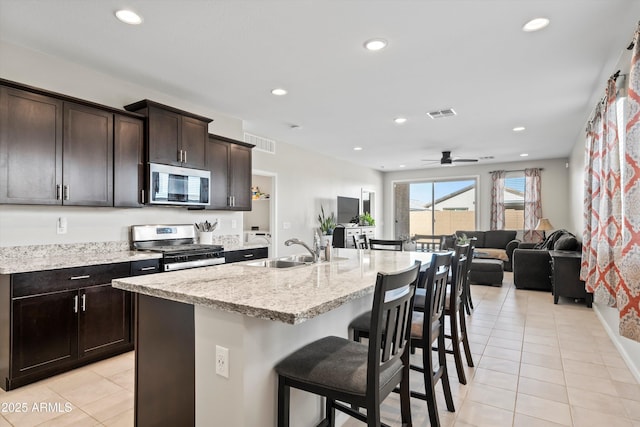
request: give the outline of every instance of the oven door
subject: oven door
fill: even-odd
[[[149,183],[148,200],[148,204],[173,205],[200,206],[205,206],[209,205],[210,193],[210,171],[201,170],[150,163],[148,169],[149,173],[148,175]]]

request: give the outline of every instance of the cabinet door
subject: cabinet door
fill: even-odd
[[[230,151],[230,157],[228,173],[229,175],[229,193],[233,198],[232,210],[241,211],[250,211],[252,207],[251,201],[252,165],[252,155],[251,148],[235,144],[231,144]]]
[[[65,102],[64,107],[63,162],[63,204],[67,205],[90,206],[113,206],[113,114],[102,110]]]
[[[179,149],[180,150],[179,142],[181,137],[181,124],[182,116],[176,113],[153,107],[149,107],[148,118],[148,152],[149,162],[181,166]]]
[[[208,123],[189,117],[182,117],[181,142],[181,148],[183,151],[183,161],[185,166],[201,169],[205,169],[206,165],[205,156],[205,148],[208,136]]]
[[[142,120],[115,114],[114,119],[114,207],[141,207],[143,203],[142,192],[144,188],[144,154],[143,149],[144,143],[143,124]]]
[[[209,138],[206,147],[206,168],[211,171],[210,192],[210,205],[205,209],[215,209],[219,210],[228,209],[228,190],[229,186],[228,177],[228,162],[230,147],[230,143],[213,138]]]
[[[77,357],[77,336],[76,291],[68,291],[29,297],[13,299],[13,309],[12,363],[11,368],[13,377],[18,377],[47,370],[73,362]]]
[[[12,88],[0,87],[0,171],[0,203],[31,204],[62,204],[60,194],[57,186],[62,184],[62,102],[55,99]]]
[[[131,331],[131,293],[115,288],[108,284],[80,289],[79,296],[80,313],[78,345],[80,358],[111,351],[115,348],[127,345],[132,342]]]

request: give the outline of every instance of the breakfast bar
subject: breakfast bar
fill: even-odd
[[[251,262],[223,265],[152,275],[113,280],[113,287],[136,292],[136,425],[142,427],[151,425],[244,426],[271,426],[276,424],[277,384],[273,366],[289,353],[314,340],[327,335],[348,336],[347,326],[354,317],[370,308],[377,272],[391,272],[406,268],[418,260],[428,265],[431,255],[427,253],[340,249],[334,251],[331,260],[285,268],[270,268]],[[291,398],[291,424],[302,427],[316,425],[321,416],[322,405],[320,398],[307,394],[293,392]],[[216,355],[228,349],[227,365],[228,377],[216,374]]]

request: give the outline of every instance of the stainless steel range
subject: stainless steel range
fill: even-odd
[[[159,224],[157,225],[139,225],[131,226],[131,240],[133,249],[159,252],[163,254],[162,262],[164,271],[170,271],[214,265],[225,263],[223,246],[217,245],[195,244],[196,235],[194,226],[186,224],[170,225]]]

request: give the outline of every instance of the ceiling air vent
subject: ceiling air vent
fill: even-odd
[[[433,119],[449,117],[457,115],[456,114],[456,113],[453,109],[449,108],[450,109],[446,109],[434,111],[427,113],[428,116]]]
[[[244,135],[244,142],[255,145],[254,150],[258,150],[266,153],[275,154],[275,149],[276,141],[262,137],[252,134],[245,132]]]

